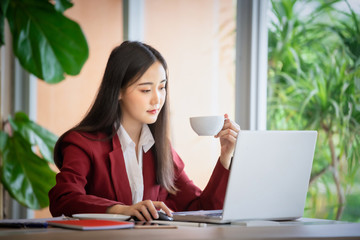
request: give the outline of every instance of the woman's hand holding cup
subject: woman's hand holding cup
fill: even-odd
[[[223,166],[227,169],[229,169],[234,150],[235,149],[236,141],[238,134],[240,130],[240,126],[228,118],[228,114],[223,115],[225,118],[223,127],[221,131],[216,135],[215,134],[215,138],[220,138],[221,149],[220,160]]]
[[[221,148],[220,161],[225,168],[229,169],[231,161],[235,147],[237,136],[240,130],[240,126],[228,118],[228,114],[224,114],[224,116],[213,116],[191,117],[190,122],[191,126],[196,133],[200,136],[213,136],[220,139]]]

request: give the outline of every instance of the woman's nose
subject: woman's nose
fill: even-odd
[[[151,100],[151,104],[154,105],[158,104],[160,101],[160,93],[157,91],[153,91],[153,94]]]

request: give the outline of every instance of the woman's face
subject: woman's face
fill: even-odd
[[[160,62],[157,61],[150,66],[148,70],[144,73],[140,79],[128,87],[124,90],[122,90],[119,97],[122,110],[122,124],[129,126],[130,123],[133,126],[145,124],[153,124],[157,119],[158,115],[164,104],[166,96],[166,91],[165,87],[167,82],[165,70]]]

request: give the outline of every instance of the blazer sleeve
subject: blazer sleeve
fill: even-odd
[[[175,167],[175,185],[178,190],[175,195],[169,194],[167,199],[165,202],[169,207],[175,211],[200,210],[209,210],[222,209],[224,201],[226,190],[229,174],[229,170],[225,169],[222,165],[220,161],[218,160],[211,176],[207,185],[203,191],[196,186],[193,181],[189,179],[184,170],[184,163],[175,151],[173,149],[173,156]]]
[[[75,132],[70,132],[62,141],[61,146],[63,157],[63,165],[56,177],[56,185],[49,191],[50,211],[53,216],[59,216],[63,214],[67,216],[70,216],[75,213],[104,213],[108,207],[119,203],[106,196],[102,197],[89,194],[86,192],[88,181],[92,179],[92,147],[88,139]],[[110,192],[105,189],[109,186],[104,186],[104,192]]]

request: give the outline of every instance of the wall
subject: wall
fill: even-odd
[[[227,112],[232,120],[235,115],[234,101],[235,97],[235,56],[235,16],[236,8],[232,0],[195,0],[170,1],[164,0],[145,1],[145,33],[144,37],[146,42],[158,49],[164,56],[168,63],[169,69],[169,79],[173,144],[176,150],[185,163],[187,173],[199,187],[204,188],[214,167],[220,152],[219,140],[211,137],[199,137],[192,131],[188,117],[206,115],[222,115]]]
[[[101,80],[111,50],[122,42],[122,1],[118,0],[108,0],[104,1],[92,0],[75,0],[72,8],[65,12],[68,17],[78,22],[83,30],[88,42],[89,48],[89,57],[82,70],[78,76],[68,76],[65,80],[58,84],[52,85],[47,84],[42,81],[38,82],[38,114],[37,119],[40,124],[50,129],[55,133],[59,135],[79,122],[90,106],[96,93]]]

